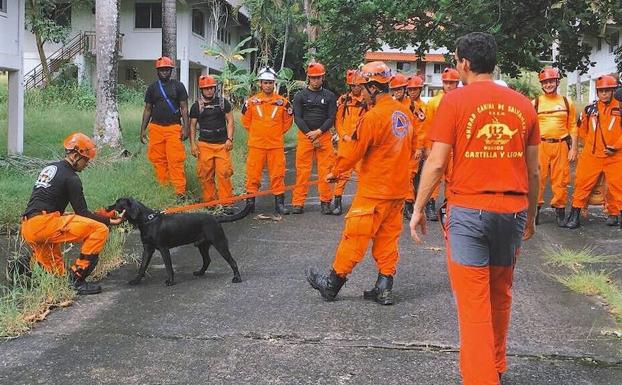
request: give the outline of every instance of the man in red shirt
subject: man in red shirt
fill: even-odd
[[[539,186],[538,151],[540,137],[536,112],[527,98],[508,88],[494,84],[492,74],[496,64],[497,46],[491,34],[475,32],[459,38],[455,55],[460,76],[466,87],[451,92],[444,97],[430,131],[433,146],[424,168],[410,225],[412,238],[421,243],[417,228],[426,234],[425,206],[434,188],[438,184],[453,152],[453,172],[448,188],[447,214],[443,224],[447,248],[448,273],[456,302],[460,332],[460,368],[464,385],[499,385],[501,374],[507,370],[505,351],[511,308],[511,291],[514,267],[521,247],[521,240],[529,239],[535,233],[535,218]]]

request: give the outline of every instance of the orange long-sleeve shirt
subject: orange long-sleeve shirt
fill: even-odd
[[[361,118],[354,134],[349,151],[337,155],[337,159],[332,174],[337,176],[353,168],[357,162],[361,162],[357,194],[364,197],[389,200],[406,198],[409,192],[410,170],[407,166],[416,148],[416,138],[412,122],[414,118],[407,107],[391,98],[391,96],[385,94],[377,96],[375,105]]]
[[[341,96],[337,102],[337,109],[334,126],[340,138],[341,138],[345,135],[352,135],[356,127],[357,122],[367,109],[367,106],[362,96],[355,96],[350,93]]]
[[[538,96],[537,111],[541,137],[545,139],[560,139],[569,135],[575,137],[577,136],[576,114],[576,110],[574,105],[571,100],[567,98],[568,108],[564,101],[564,97],[558,94],[551,95],[546,94]],[[533,103],[536,107],[536,100],[534,99]]]
[[[604,103],[600,101],[586,107],[585,111],[582,115],[581,124],[579,130],[579,136],[584,140],[584,147],[583,151],[588,151],[596,157],[606,157],[604,150],[606,145],[622,151],[622,125],[621,106],[620,102],[614,100],[609,103]]]
[[[409,108],[414,118],[413,122],[415,133],[417,137],[417,149],[421,149],[425,147],[426,139],[426,129],[427,111],[427,107],[426,103],[419,98],[415,100],[410,102]]]
[[[277,94],[267,95],[261,92],[246,101],[243,107],[241,120],[242,124],[249,132],[248,143],[249,147],[261,148],[268,149],[284,147],[284,133],[288,131],[291,127],[293,122],[293,113],[292,108],[287,98]]]

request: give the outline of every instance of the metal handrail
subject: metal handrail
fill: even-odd
[[[81,31],[61,47],[48,56],[47,61],[48,67],[51,74],[57,71],[64,64],[80,53],[84,52],[85,44],[85,35]],[[42,85],[45,80],[43,73],[43,65],[40,63],[25,75],[25,88],[30,89]]]

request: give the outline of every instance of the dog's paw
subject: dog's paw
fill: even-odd
[[[205,271],[197,270],[199,271],[194,271],[193,274],[195,276],[203,276],[205,273]]]
[[[242,280],[240,276],[234,276],[232,280],[232,283],[238,283],[242,282]]]
[[[130,285],[138,285],[140,283],[141,279],[140,278],[136,278],[131,280],[127,283]]]
[[[166,286],[172,286],[176,284],[177,283],[173,280],[166,280],[165,282]]]

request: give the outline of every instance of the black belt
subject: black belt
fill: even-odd
[[[227,139],[221,140],[210,140],[199,137],[199,141],[212,144],[222,144],[226,143]]]
[[[498,195],[502,195],[521,196],[525,196],[528,194],[514,191],[504,191],[500,192],[488,191],[484,191],[481,193],[485,194]]]
[[[550,143],[557,143],[566,141],[568,137],[566,136],[567,137],[557,139],[553,138],[545,138],[541,137],[541,141],[543,142]]]

